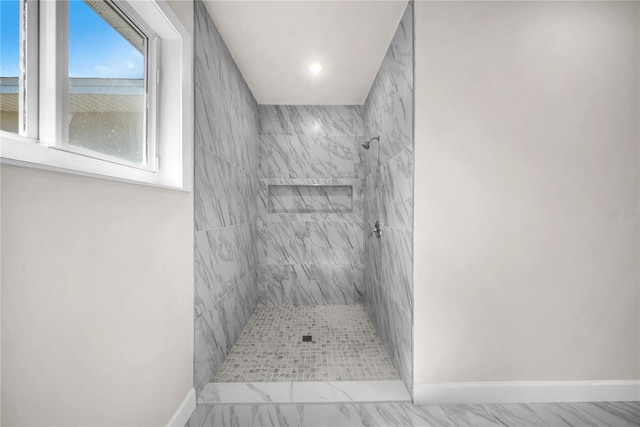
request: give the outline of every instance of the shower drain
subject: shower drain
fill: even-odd
[[[312,335],[303,335],[302,338],[302,342],[312,342]]]

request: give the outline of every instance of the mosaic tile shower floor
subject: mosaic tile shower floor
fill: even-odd
[[[399,380],[363,305],[325,305],[321,306],[292,306],[258,307],[249,321],[215,377],[214,382],[277,382],[318,381],[372,381]],[[310,343],[303,341],[303,336],[312,336]]]

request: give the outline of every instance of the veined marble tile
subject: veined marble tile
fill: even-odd
[[[195,152],[195,220],[196,230],[205,230],[250,222],[255,216],[256,210],[253,206],[257,193],[257,184],[252,176],[223,159],[200,147],[196,147]]]
[[[265,146],[264,150],[268,150],[268,157],[260,159],[266,164],[266,175],[260,175],[261,177],[270,178],[290,178],[289,161],[289,154],[291,143],[291,136],[272,135],[266,136],[260,136],[260,143]]]
[[[365,138],[361,136],[352,138],[353,146],[353,159],[354,173],[354,177],[359,178],[365,178],[365,159],[366,151],[361,145]]]
[[[266,306],[289,305],[317,305],[338,304],[342,305],[357,304],[362,301],[358,290],[362,288],[362,267],[349,265],[324,265],[304,264],[302,265],[266,265],[260,266],[260,282],[261,292],[259,302]]]
[[[254,311],[257,304],[255,293],[256,274],[253,270],[237,284],[221,297],[214,306],[195,319],[195,340],[194,344],[195,356],[195,384],[198,395],[206,384],[213,380],[215,373],[222,363]]]
[[[389,170],[392,176],[392,183],[393,187],[391,190],[393,197],[392,201],[394,210],[392,217],[393,221],[392,225],[396,227],[409,231],[413,230],[413,151],[412,147],[407,147],[390,160],[389,166]]]
[[[445,405],[440,407],[445,414],[452,422],[456,426],[480,427],[481,426],[500,426],[501,424],[481,405]]]
[[[301,136],[300,135],[289,138],[289,176],[292,178],[335,178],[334,172],[338,166],[332,163],[332,154],[330,150],[330,145],[332,141],[331,137],[323,136]],[[351,162],[351,169],[353,168]]]
[[[379,278],[382,276],[379,263],[374,263],[372,269],[367,269],[369,276],[365,293],[365,306],[380,338],[401,380],[405,382],[408,388],[412,387],[411,359],[412,351],[412,312],[401,306],[392,299]],[[375,253],[380,250],[380,245],[373,245],[368,248],[369,253]]]
[[[259,217],[259,194],[261,189],[259,180],[252,175],[248,175],[249,183],[250,196],[250,200],[247,200],[248,206],[248,217],[250,222],[255,222]]]
[[[364,262],[362,235],[359,224],[352,224],[336,222],[318,222],[316,223],[309,223],[310,245],[310,259],[317,264],[330,264],[339,265],[343,264],[354,265],[360,265]]]
[[[357,220],[358,223],[362,222],[364,215],[364,181],[360,179],[354,179],[352,184],[353,190],[353,215]]]
[[[209,17],[202,14],[197,6],[195,25],[196,33],[203,35],[195,38],[195,71],[196,107],[195,111],[196,143],[205,147],[220,157],[244,170],[250,170],[253,159],[251,152],[254,142],[250,138],[257,132],[257,122],[251,118],[257,115],[257,105],[222,39]]]
[[[390,241],[390,248],[393,266],[393,279],[391,283],[388,283],[388,290],[392,298],[397,302],[400,307],[408,307],[409,311],[413,311],[413,282],[412,278],[413,272],[413,239],[411,231],[407,231],[395,229],[389,229],[387,235]]]
[[[330,155],[329,159],[331,168],[329,172],[329,176],[340,178],[351,178],[356,177],[355,159],[356,155],[354,152],[356,138],[353,137],[337,136],[332,138],[329,142],[328,150]]]
[[[226,355],[231,348],[231,344],[221,322],[225,322],[227,317],[226,312],[225,300],[221,300],[214,307],[197,318],[195,322],[194,363],[195,370],[194,377],[196,391],[198,395],[204,388],[214,377],[216,371],[222,364]]]
[[[381,140],[372,142],[369,149],[362,148],[361,154],[363,155],[364,171],[365,178],[371,174],[376,172],[380,165],[379,157],[380,145],[387,143],[380,135],[380,131],[376,130],[366,135],[362,140],[368,140],[379,135]]]
[[[401,306],[391,299],[389,304],[391,321],[389,326],[395,351],[390,354],[391,360],[400,378],[406,385],[409,389],[413,389],[412,378],[412,366],[411,362],[413,353],[412,338],[413,326],[412,311],[406,308]]]
[[[411,82],[402,79],[397,75],[389,75],[388,78],[381,81],[383,92],[392,95],[384,98],[385,103],[383,107],[385,113],[382,118],[381,134],[389,143],[381,146],[380,162],[384,162],[393,157],[404,148],[412,145],[413,130],[411,125],[413,112],[412,109],[412,91]]]
[[[257,178],[272,178],[270,170],[271,154],[272,136],[266,135],[258,135],[257,152]]]
[[[600,426],[597,420],[593,419],[581,411],[577,407],[564,403],[530,403],[526,405],[533,410],[542,419],[550,426],[592,427],[595,426]]]
[[[258,167],[257,105],[202,2],[195,3],[195,130],[195,267],[195,385],[198,392],[210,381],[256,306],[257,302],[257,280],[255,268],[259,259],[256,249],[257,232],[253,223],[257,217],[258,180],[255,175]]]
[[[256,185],[257,185],[256,208],[257,217],[262,220],[266,220],[267,216],[271,214],[268,213],[269,193],[269,179],[259,179]]]
[[[311,136],[332,136],[332,107],[328,106],[296,105],[262,105],[258,107],[259,125],[259,134],[264,135],[288,135]]]
[[[332,106],[300,105],[291,105],[286,107],[289,111],[290,129],[292,135],[323,136],[332,136]]]
[[[379,403],[291,404],[235,405],[199,405],[189,421],[188,426],[192,427],[241,425],[252,426],[288,426],[292,425],[309,427],[320,426],[336,427],[341,426],[428,426],[443,427],[467,425],[469,418],[460,420],[456,423],[448,418],[444,412],[453,413],[468,412],[470,408],[451,406],[415,406],[409,403],[396,403],[383,402]],[[534,418],[514,418],[500,424],[512,427],[526,427],[537,425],[534,410]],[[497,425],[481,415],[474,426]],[[560,426],[573,425],[561,421],[552,426]],[[482,409],[474,408],[473,411],[483,415]],[[564,404],[548,404],[560,407]]]
[[[354,105],[349,106],[332,106],[332,123],[333,125],[332,136],[360,136],[364,135],[362,106]]]
[[[364,212],[363,220],[373,226],[376,220],[381,220],[380,206],[380,202],[378,199],[378,194],[376,190],[376,174],[370,174],[364,179],[363,194],[363,200],[364,198],[363,207]]]
[[[628,411],[612,402],[595,402],[591,403],[571,403],[570,405],[577,408],[598,422],[598,425],[614,426],[618,427],[630,427],[640,425],[640,410],[636,411]]]
[[[267,223],[259,219],[256,223],[256,249],[258,264],[261,265],[266,265],[269,247],[269,238],[267,228]]]
[[[195,260],[195,289],[196,313],[199,315],[215,304],[219,298],[254,269],[257,263],[255,248],[252,242],[252,229],[256,227],[251,224],[243,224],[243,225],[207,231],[196,231],[194,256]]]
[[[265,306],[271,306],[286,305],[285,301],[292,301],[290,294],[292,293],[294,275],[292,266],[284,265],[260,265],[257,270],[258,272],[258,286],[259,290],[258,303]]]
[[[381,404],[350,404],[328,405],[304,405],[304,417],[305,425],[314,426],[349,427],[358,426],[425,426],[430,425],[422,416],[422,414],[409,404],[403,403],[385,403]]]
[[[626,402],[608,402],[607,406],[611,407],[610,409],[621,416],[622,416],[635,422],[640,426],[640,401],[630,401]]]
[[[205,149],[197,146],[195,148],[195,188],[194,192],[195,204],[195,224],[196,230],[204,230],[224,226],[225,224],[230,225],[231,220],[230,201],[230,196],[227,191],[220,191],[227,180],[231,173],[231,167],[229,163]]]
[[[200,76],[206,74],[204,67],[206,66],[201,58],[195,57],[195,75],[196,73],[194,100],[195,104],[194,114],[195,132],[195,144],[208,149],[215,154],[225,158],[224,145],[220,143],[225,137],[220,135],[227,133],[226,124],[222,125],[216,125],[217,121],[212,118],[220,115],[223,108],[221,101],[217,100],[209,104],[209,101],[214,90],[207,82],[203,80]]]
[[[448,424],[439,424],[431,422],[429,415],[407,403],[386,403],[368,404],[361,403],[357,404],[308,404],[230,405],[198,406],[188,423],[187,427],[266,426],[344,427],[367,426],[419,426],[442,427]]]
[[[346,136],[333,137],[318,135],[260,135],[261,162],[260,177],[267,178],[350,178],[355,177],[354,154],[355,145],[353,137]]]
[[[308,223],[289,223],[267,222],[264,227],[264,239],[267,245],[266,258],[266,263],[278,265],[289,264],[303,264],[309,262],[310,253],[309,249],[311,243]]]
[[[488,404],[483,406],[503,425],[508,426],[516,426],[520,425],[534,427],[538,426],[545,427],[549,425],[533,411],[530,407],[525,404],[515,404]]]
[[[378,275],[378,281],[381,288],[392,298],[402,292],[399,288],[400,283],[396,278],[396,265],[399,260],[397,256],[394,252],[393,242],[395,238],[395,230],[387,226],[383,223],[382,225],[383,233],[380,239],[370,235],[368,239],[376,242],[372,244],[378,244],[379,253],[378,254],[379,257],[375,260],[376,266],[375,270]]]
[[[234,305],[236,312],[236,321],[233,325],[233,343],[234,343],[244,327],[251,317],[257,306],[257,295],[256,288],[257,274],[256,269],[252,269],[238,284],[234,290],[233,297],[235,298]]]
[[[397,371],[397,362],[393,358],[396,354],[394,348],[395,344],[391,329],[391,322],[388,311],[391,305],[385,292],[378,286],[370,286],[372,283],[367,283],[365,306],[378,335],[388,355]]]
[[[364,150],[360,162],[364,164],[363,217],[365,304],[374,325],[401,379],[410,387],[412,379],[411,355],[412,305],[413,284],[412,279],[413,246],[411,237],[413,208],[413,66],[413,6],[409,3],[363,107],[364,135],[368,138],[380,136],[380,140],[372,142],[369,150]],[[368,236],[368,228],[372,227],[375,221],[380,221],[383,227],[382,240]]]
[[[289,111],[286,106],[274,105],[258,105],[257,109],[258,113],[258,131],[259,135],[291,135],[291,129]]]
[[[318,301],[328,301],[324,304],[357,304],[361,303],[361,298],[360,291],[362,288],[362,266],[357,264],[349,265],[321,265],[313,264],[309,266],[301,266],[295,269],[303,286],[298,288],[296,292],[296,298],[294,304],[303,305],[307,305],[314,304]]]
[[[446,415],[440,406],[432,405],[426,406],[413,406],[415,409],[419,410],[428,421],[430,425],[442,427],[454,427],[456,426]]]
[[[379,202],[378,209],[378,215],[377,219],[383,224],[387,226],[394,226],[396,222],[395,214],[394,185],[394,174],[389,164],[384,162],[377,170],[375,178],[376,179],[375,186],[376,198]]]
[[[263,382],[241,383],[209,383],[201,394],[198,400],[198,404],[241,404],[264,403],[292,403],[363,402],[377,401],[394,402],[411,402],[411,396],[401,381],[340,381],[336,382]]]
[[[198,405],[192,414],[186,426],[187,427],[228,427],[253,426],[258,425],[269,426],[265,423],[256,424],[256,414],[260,408],[257,406],[243,406],[241,407],[229,405],[221,406],[214,406]],[[290,425],[300,425],[295,422]]]
[[[286,405],[281,406],[275,405],[270,405],[261,407],[260,407],[254,419],[255,426],[272,426],[276,427],[285,426],[303,426],[303,405]]]
[[[240,124],[236,129],[235,139],[233,141],[233,146],[235,149],[235,155],[236,165],[241,169],[247,172],[255,175],[257,158],[256,159],[258,139],[257,129],[252,121],[249,117],[255,114],[255,110],[246,108],[248,114],[240,116]]]

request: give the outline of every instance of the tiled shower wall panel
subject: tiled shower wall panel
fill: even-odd
[[[370,150],[364,152],[365,177],[364,182],[364,227],[363,231],[365,248],[365,304],[374,325],[400,377],[411,391],[412,387],[412,364],[413,288],[412,277],[413,255],[412,232],[413,224],[413,2],[409,3],[364,105],[365,137],[380,136],[380,142],[372,142]],[[368,231],[377,219],[382,223],[384,232],[381,239],[369,236]]]
[[[290,305],[352,304],[361,302],[364,254],[362,237],[363,183],[364,168],[360,144],[363,133],[362,106],[309,106],[259,105],[258,109],[259,133],[259,165],[258,242],[260,302],[265,305]],[[287,186],[289,194],[297,194],[297,199],[289,203],[286,213],[274,212],[273,206],[284,206],[282,187],[269,189],[270,185]],[[310,186],[319,186],[313,197],[304,198],[305,191],[311,193]],[[299,213],[295,213],[295,204],[300,207]]]
[[[198,394],[214,377],[257,305],[257,275],[256,228],[258,183],[257,178],[257,105],[208,13],[201,1],[195,1],[195,12],[195,244],[195,384]]]

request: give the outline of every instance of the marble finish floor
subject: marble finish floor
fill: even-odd
[[[251,426],[304,426],[308,427],[325,426],[329,427],[380,426],[398,427],[409,426],[430,426],[437,427],[460,426],[503,426],[516,427],[545,426],[600,427],[613,426],[617,427],[640,426],[640,402],[605,402],[601,403],[552,403],[418,406],[407,403],[333,404],[275,405],[216,405],[212,406],[198,405],[186,427]]]
[[[397,375],[376,333],[363,305],[321,305],[317,306],[292,306],[258,307],[214,378],[214,382],[250,382],[375,381],[398,380]]]

